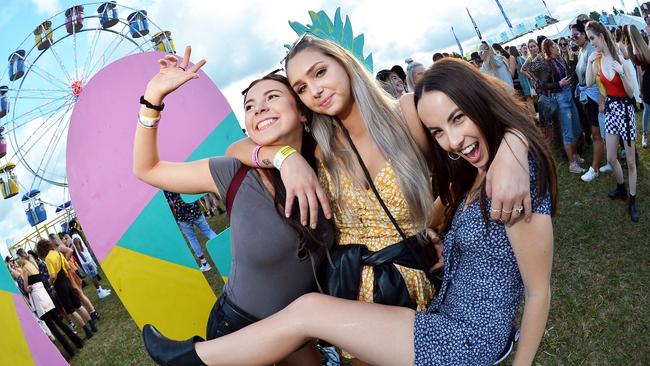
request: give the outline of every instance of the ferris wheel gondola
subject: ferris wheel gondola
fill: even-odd
[[[41,189],[43,184],[66,188],[67,184],[65,156],[67,141],[67,131],[72,111],[87,82],[101,69],[117,59],[136,53],[155,51],[175,53],[171,32],[160,29],[144,9],[136,9],[121,5],[114,1],[75,5],[45,20],[35,27],[8,57],[7,70],[0,78],[0,96],[0,166],[13,166],[0,173],[3,178],[3,197],[7,198],[12,196],[13,189],[19,187],[28,193]],[[20,185],[13,172],[16,167],[23,168],[33,177],[21,177]],[[6,76],[7,82],[1,82]]]

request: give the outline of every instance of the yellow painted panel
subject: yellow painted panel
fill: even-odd
[[[154,324],[163,334],[174,339],[184,339],[196,335],[205,336],[205,333],[209,312],[217,299],[201,271],[151,257],[116,245],[103,262],[102,266],[116,293],[139,328],[148,323]]]
[[[21,365],[30,366],[34,364],[29,347],[27,343],[20,323],[16,311],[13,298],[11,294],[4,291],[0,291],[0,326],[2,329],[0,332],[0,349],[4,349],[0,353],[0,365]]]

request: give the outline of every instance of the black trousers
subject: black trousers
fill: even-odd
[[[40,319],[43,320],[54,336],[71,357],[75,354],[74,350],[61,332],[62,332],[79,348],[83,347],[83,342],[80,337],[76,335],[68,325],[63,322],[56,309],[53,309],[42,315]]]

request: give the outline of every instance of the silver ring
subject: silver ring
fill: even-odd
[[[514,209],[514,211],[515,211],[520,214],[521,214],[523,210],[523,206],[521,206],[519,207]]]

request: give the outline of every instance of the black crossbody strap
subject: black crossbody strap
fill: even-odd
[[[367,180],[369,185],[371,188],[380,204],[402,239],[406,239],[407,237],[400,227],[381,197],[374,184],[372,178],[365,165],[356,147],[351,138],[347,129],[343,125],[338,118],[336,120],[342,130],[355,154]]]

